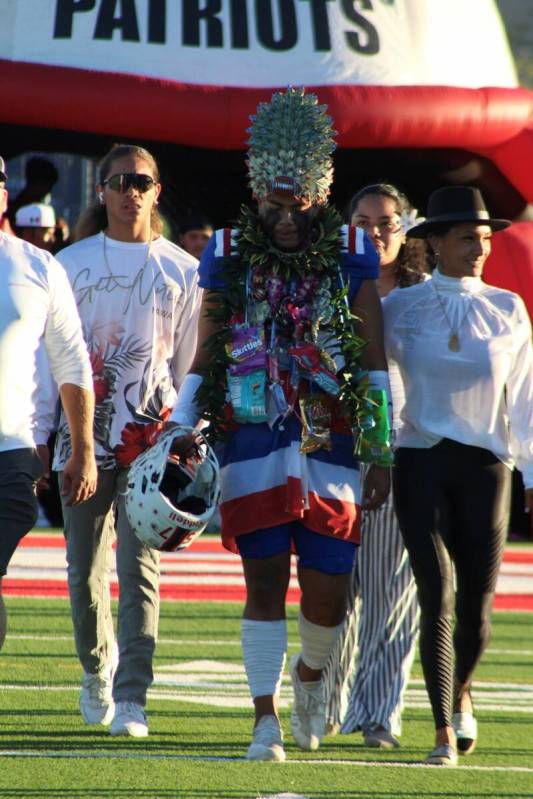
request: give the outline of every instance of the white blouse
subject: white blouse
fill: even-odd
[[[437,269],[429,281],[391,292],[383,303],[387,355],[393,365],[398,364],[405,391],[405,403],[401,412],[401,426],[396,439],[396,447],[430,448],[445,438],[492,451],[501,461],[511,468],[515,465],[522,473],[526,488],[533,487],[533,354],[531,325],[524,303],[517,294],[485,284],[477,277],[454,278],[442,275]],[[455,334],[460,348],[456,352],[448,345]]]

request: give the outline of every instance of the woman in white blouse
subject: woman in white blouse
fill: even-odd
[[[405,391],[394,471],[394,496],[396,511],[417,584],[421,613],[420,655],[436,727],[436,745],[426,760],[427,764],[455,765],[458,751],[465,755],[475,748],[477,732],[470,691],[473,672],[488,642],[493,596],[507,530],[512,469],[515,464],[523,473],[529,503],[533,498],[533,357],[530,320],[522,300],[516,294],[484,284],[481,275],[491,248],[491,235],[511,224],[506,220],[490,218],[478,189],[460,186],[437,189],[430,197],[426,222],[409,230],[408,236],[426,239],[439,262],[431,280],[392,294],[384,301],[385,329],[388,357],[399,365]]]

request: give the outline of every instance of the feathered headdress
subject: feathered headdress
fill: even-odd
[[[318,97],[312,93],[306,94],[303,88],[288,87],[287,91],[274,93],[270,102],[259,104],[255,115],[250,117],[252,124],[248,131],[250,137],[248,141],[249,149],[247,160],[249,183],[255,197],[261,199],[271,192],[276,191],[307,198],[314,204],[325,204],[333,176],[333,165],[331,155],[335,147],[332,120],[326,113],[327,106],[318,104]]]

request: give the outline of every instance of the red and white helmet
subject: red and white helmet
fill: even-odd
[[[130,466],[125,503],[126,513],[136,535],[143,544],[162,551],[173,551],[185,549],[201,534],[216,510],[219,496],[219,466],[215,455],[202,434],[194,431],[198,455],[184,463],[170,453],[174,440],[192,432],[192,427],[176,426],[162,433],[155,444],[136,458]]]

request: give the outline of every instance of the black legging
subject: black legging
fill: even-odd
[[[511,471],[487,450],[445,439],[430,449],[401,448],[397,452],[393,473],[394,499],[399,523],[417,584],[421,613],[420,651],[425,680],[437,729],[451,724],[453,681],[453,649],[455,653],[455,678],[462,685],[468,685],[490,637],[490,616],[497,577],[506,536],[510,502]],[[457,591],[454,604],[453,563],[455,567]],[[456,621],[452,649],[452,622],[455,605]]]

